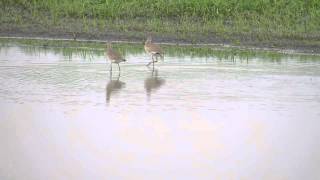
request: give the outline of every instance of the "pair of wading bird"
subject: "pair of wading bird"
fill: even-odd
[[[152,37],[150,36],[149,35],[145,43],[144,48],[147,53],[151,55],[152,61],[147,64],[147,66],[151,66],[149,65],[152,64],[154,69],[154,63],[158,61],[158,57],[161,57],[163,61],[163,57],[164,57],[163,51],[159,45],[152,42]],[[119,72],[120,70],[120,65],[119,65],[121,62],[125,62],[126,60],[120,53],[112,49],[112,45],[109,43],[107,43],[107,48],[106,55],[110,62],[111,62],[110,67],[110,71],[112,71],[112,65],[113,63],[118,65],[118,66]]]

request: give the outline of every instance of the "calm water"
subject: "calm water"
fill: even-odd
[[[245,57],[241,57],[236,54],[233,58],[222,51],[218,54],[208,52],[201,54],[185,51],[176,54],[173,50],[165,56],[165,61],[157,64],[155,70],[149,69],[144,65],[151,59],[143,51],[142,46],[135,46],[139,50],[132,51],[119,47],[125,52],[129,63],[122,64],[120,75],[115,65],[111,78],[109,71],[109,66],[106,62],[103,49],[51,48],[10,44],[0,48],[0,160],[0,179],[193,179],[320,179],[320,58],[312,57],[280,55],[276,57],[256,54]]]

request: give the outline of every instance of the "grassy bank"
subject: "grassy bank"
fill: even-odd
[[[40,33],[44,33],[52,31],[71,34],[75,33],[79,35],[85,34],[92,38],[99,38],[106,34],[115,33],[125,34],[125,36],[139,38],[145,36],[145,32],[153,32],[156,36],[163,37],[170,39],[183,39],[189,42],[208,42],[240,44],[263,42],[272,46],[279,46],[278,40],[294,40],[293,45],[296,41],[312,46],[319,46],[320,36],[320,1],[316,0],[255,0],[251,1],[243,0],[232,0],[228,1],[220,0],[128,0],[121,1],[115,0],[49,0],[45,1],[41,0],[0,0],[0,5],[2,9],[0,13],[1,31],[6,31],[17,30],[23,32],[32,30]]]

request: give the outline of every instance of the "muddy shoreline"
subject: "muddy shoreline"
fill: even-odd
[[[281,38],[273,38],[267,41],[265,40],[261,41],[251,35],[251,37],[238,35],[233,35],[231,36],[233,40],[223,38],[213,34],[205,36],[203,35],[194,35],[193,38],[196,37],[196,41],[177,37],[177,35],[171,34],[161,34],[159,35],[155,35],[154,40],[159,43],[181,45],[193,45],[197,46],[206,45],[212,45],[247,49],[270,50],[282,52],[295,53],[320,54],[320,43],[317,39],[313,41],[307,40],[285,39]],[[111,31],[92,33],[94,32],[83,32],[75,33],[55,28],[50,29],[38,28],[36,26],[28,28],[28,27],[21,28],[17,27],[0,26],[0,38],[24,38],[33,39],[70,40],[103,42],[108,41],[128,42],[137,43],[143,43],[145,39],[145,33],[137,32],[125,32],[127,33]],[[235,39],[238,43],[233,43]]]

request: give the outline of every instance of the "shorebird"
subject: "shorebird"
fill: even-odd
[[[106,54],[107,57],[110,61],[111,62],[110,67],[110,71],[112,71],[112,63],[114,63],[118,65],[119,72],[120,71],[120,67],[119,63],[124,62],[126,61],[120,53],[112,49],[112,47],[111,43],[107,43],[107,47]]]
[[[158,57],[160,56],[163,60],[163,51],[159,45],[158,44],[154,44],[152,41],[152,37],[149,35],[145,43],[144,48],[146,52],[146,53],[151,54],[152,61],[147,64],[148,67],[152,62],[154,68],[154,63],[158,61]],[[156,59],[153,58],[155,57]]]

